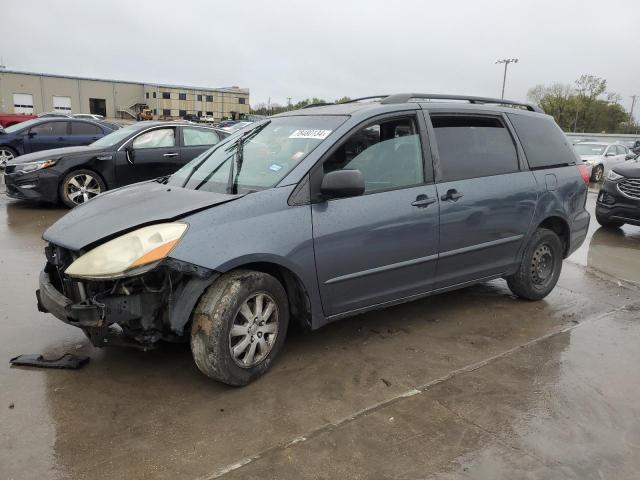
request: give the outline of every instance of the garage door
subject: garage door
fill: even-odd
[[[29,94],[13,94],[14,113],[23,114],[33,114],[33,96]]]
[[[53,96],[53,108],[54,112],[70,114],[71,112],[71,101],[70,97],[60,96]]]

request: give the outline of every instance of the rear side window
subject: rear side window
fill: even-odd
[[[434,128],[443,180],[444,182],[510,173],[518,171],[518,160],[515,145],[511,136],[501,119],[494,117],[472,116],[445,116],[435,115],[430,118]]]
[[[219,142],[219,138],[216,131],[199,128],[184,127],[183,132],[184,146],[190,146],[213,145]]]
[[[576,155],[571,145],[553,119],[546,117],[515,114],[508,114],[510,120],[514,126],[518,137],[523,147],[530,168],[545,168],[576,163]]]
[[[102,134],[102,130],[97,126],[93,124],[89,123],[79,122],[71,122],[71,131],[72,135],[91,135]]]

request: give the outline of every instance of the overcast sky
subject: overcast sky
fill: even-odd
[[[0,52],[7,69],[208,87],[236,85],[251,88],[251,104],[268,101],[285,103],[288,96],[294,101],[313,96],[333,100],[346,94],[351,97],[409,91],[499,96],[503,70],[493,62],[500,58],[517,57],[520,63],[509,67],[505,97],[525,100],[527,90],[538,83],[571,82],[584,72],[606,78],[609,90],[621,94],[626,108],[630,106],[630,94],[640,94],[640,23],[640,0],[463,0],[415,1],[397,0],[243,1],[153,0],[0,0],[0,17],[3,31]],[[640,117],[640,99],[636,106],[636,118]]]

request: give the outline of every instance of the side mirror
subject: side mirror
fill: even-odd
[[[609,157],[611,157],[616,155],[617,154],[613,152],[609,152],[604,156]]]
[[[136,164],[135,163],[135,150],[130,146],[126,146],[128,147],[125,147],[126,158],[128,162],[132,165]]]
[[[360,170],[338,170],[327,173],[323,178],[321,185],[321,193],[328,198],[342,198],[362,195],[365,190],[364,176]]]
[[[27,135],[28,135],[29,138],[32,138],[37,135],[37,132],[31,131],[29,131]]]

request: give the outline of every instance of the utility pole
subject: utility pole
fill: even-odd
[[[639,96],[637,95],[632,95],[631,98],[632,98],[632,102],[630,111],[629,116],[629,122],[631,126],[634,122],[633,113],[637,97]]]
[[[509,64],[512,63],[518,63],[518,59],[516,58],[509,58],[507,59],[501,59],[496,61],[495,64],[504,64],[504,71],[502,87],[501,99],[504,99],[504,94],[506,81],[507,69]]]
[[[291,106],[291,103],[292,97],[286,97],[287,99],[287,110],[289,110]]]

